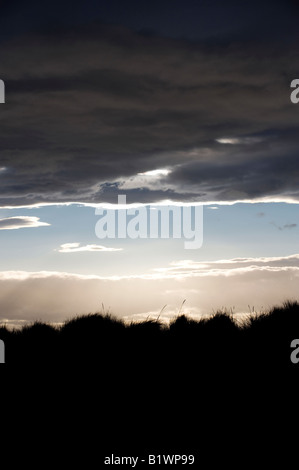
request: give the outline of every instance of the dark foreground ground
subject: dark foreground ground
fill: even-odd
[[[6,364],[1,366],[3,381],[9,391],[9,408],[10,418],[5,429],[9,443],[16,441],[24,463],[28,459],[32,468],[45,466],[37,457],[36,448],[41,449],[48,466],[59,466],[59,450],[72,466],[74,462],[83,468],[112,468],[104,463],[104,457],[139,456],[139,462],[135,468],[154,468],[147,463],[148,455],[195,455],[195,463],[183,466],[194,468],[220,468],[224,466],[269,468],[277,464],[285,466],[294,465],[293,457],[298,448],[297,415],[299,391],[298,384],[299,363],[291,361],[297,357],[291,342],[299,336],[299,303],[289,302],[282,307],[273,308],[269,313],[254,317],[241,327],[237,326],[229,315],[216,314],[208,320],[195,321],[183,316],[176,318],[167,328],[155,320],[136,324],[126,324],[109,316],[97,314],[74,318],[58,328],[38,322],[19,331],[0,330],[0,338],[5,341]],[[7,403],[2,397],[2,409],[7,411]],[[115,468],[133,468],[115,464]],[[166,466],[182,466],[182,462]]]

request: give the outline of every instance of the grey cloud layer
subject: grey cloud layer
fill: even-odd
[[[298,186],[299,176],[296,167],[298,140],[298,108],[290,102],[290,82],[297,74],[298,53],[288,45],[247,43],[213,47],[171,39],[139,35],[122,28],[96,25],[89,29],[73,32],[26,36],[0,45],[1,64],[0,73],[6,84],[6,104],[0,107],[0,166],[7,169],[0,174],[1,186],[0,205],[18,205],[42,202],[116,202],[116,196],[125,182],[141,172],[167,167],[174,171],[156,181],[156,186],[127,189],[128,202],[155,202],[162,199],[208,201],[227,201],[267,196],[289,196],[299,200]],[[225,138],[237,139],[231,146],[215,140]]]

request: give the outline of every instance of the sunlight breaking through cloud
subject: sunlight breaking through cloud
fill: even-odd
[[[170,172],[170,170],[168,169],[155,169],[157,170],[153,170],[145,172],[138,173],[138,175],[153,176],[167,176]]]

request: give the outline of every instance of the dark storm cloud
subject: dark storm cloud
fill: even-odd
[[[102,0],[66,0],[62,2],[58,0],[45,0],[41,2],[37,0],[3,0],[1,4],[1,12],[0,21],[1,39],[29,31],[36,30],[55,30],[59,27],[66,27],[88,22],[97,19],[107,23],[120,24],[149,36],[156,34],[171,37],[210,41],[240,39],[248,40],[277,37],[281,40],[289,40],[295,33],[297,24],[298,4],[297,0],[252,0],[248,2],[241,2],[237,0],[197,0],[152,0],[148,2],[141,2],[137,0],[109,0],[109,2]]]
[[[6,169],[0,173],[1,186],[0,205],[21,205],[42,202],[116,202],[118,192],[127,193],[129,201],[156,202],[160,199],[187,200],[223,200],[244,199],[268,196],[288,196],[298,199],[299,172],[296,168],[298,142],[297,129],[299,107],[290,102],[290,83],[297,73],[298,54],[294,45],[264,40],[260,43],[239,41],[210,44],[135,33],[126,28],[95,23],[86,27],[71,27],[42,34],[26,34],[0,44],[0,76],[6,83],[6,104],[0,107],[0,166]],[[166,176],[143,180],[138,187],[138,173],[166,167],[171,172]],[[221,139],[231,139],[231,143],[222,143]]]
[[[266,143],[249,144],[246,150],[237,145],[233,145],[231,149],[216,154],[216,158],[211,157],[209,161],[195,161],[181,164],[176,167],[169,177],[178,187],[185,187],[196,193],[198,187],[206,188],[207,195],[214,194],[215,200],[232,200],[236,197],[242,199],[251,199],[268,196],[274,197],[291,195],[298,198],[299,178],[298,163],[298,152],[294,139],[284,143],[281,139],[272,139]]]

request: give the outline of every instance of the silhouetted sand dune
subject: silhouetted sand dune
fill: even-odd
[[[124,367],[128,373],[140,369],[141,374],[149,368],[159,372],[167,373],[183,369],[207,371],[240,370],[280,367],[288,369],[294,367],[290,360],[290,345],[292,340],[299,336],[299,304],[295,302],[287,302],[281,307],[275,307],[267,313],[252,316],[242,325],[236,325],[231,315],[219,312],[210,317],[197,321],[182,315],[172,320],[168,326],[159,321],[149,320],[139,323],[126,323],[110,315],[92,314],[76,317],[67,321],[59,328],[40,322],[25,326],[19,330],[8,330],[4,325],[0,329],[0,337],[6,342],[6,364],[79,364],[87,366],[95,363],[109,370],[112,365],[123,373]]]
[[[50,411],[53,397],[58,397],[62,405],[59,412],[53,411],[56,440],[62,442],[66,434],[73,444],[71,457],[86,466],[93,462],[102,462],[102,457],[111,453],[123,455],[141,455],[147,452],[197,454],[197,468],[213,468],[217,465],[234,462],[242,469],[244,458],[248,464],[256,465],[257,454],[259,466],[266,466],[275,461],[279,451],[285,455],[284,438],[293,443],[295,435],[289,432],[287,417],[291,415],[297,388],[298,366],[290,361],[291,341],[299,336],[299,303],[287,302],[281,307],[275,307],[267,314],[251,317],[243,326],[238,326],[229,314],[217,313],[210,318],[197,321],[182,315],[174,319],[167,327],[162,322],[149,320],[142,323],[126,323],[109,315],[93,314],[71,319],[58,328],[38,322],[13,331],[1,327],[0,334],[6,345],[6,367],[13,370],[15,386],[22,394],[27,387],[46,404],[44,419],[52,420]],[[18,373],[21,369],[25,372],[23,381]]]

